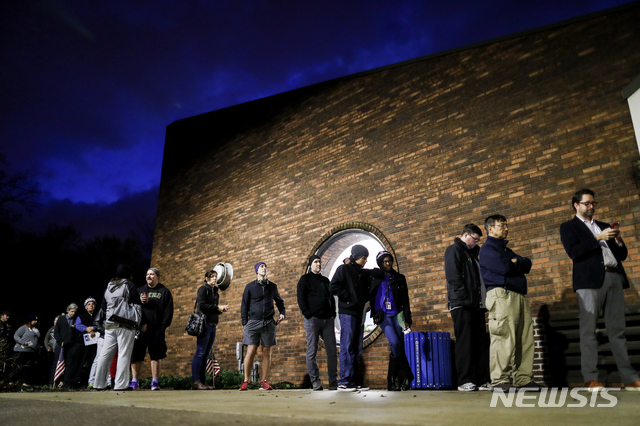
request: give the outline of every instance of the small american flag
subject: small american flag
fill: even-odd
[[[215,377],[219,374],[221,370],[218,362],[214,355],[213,351],[211,350],[207,358],[206,371],[206,372]]]
[[[54,382],[57,382],[64,374],[65,370],[64,349],[65,348],[61,348],[60,351],[59,359],[58,359],[54,376]]]

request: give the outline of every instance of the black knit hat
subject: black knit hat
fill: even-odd
[[[310,256],[309,261],[308,259],[308,264],[307,266],[309,270],[314,260],[319,259],[321,260],[321,257],[317,255],[313,254],[315,255]]]
[[[362,245],[356,244],[351,249],[351,254],[350,258],[354,261],[356,261],[361,258],[370,256],[368,251],[367,248]]]
[[[129,279],[131,277],[132,273],[130,266],[124,264],[120,264],[117,268],[116,277],[117,278]]]

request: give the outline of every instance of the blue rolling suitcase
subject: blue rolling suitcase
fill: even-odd
[[[414,332],[405,335],[405,351],[414,375],[414,380],[412,383],[412,389],[438,389],[451,388],[453,384],[452,380],[450,354],[450,333],[446,332]]]

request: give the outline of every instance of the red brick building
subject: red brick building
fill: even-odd
[[[233,283],[221,296],[231,311],[221,316],[214,350],[223,368],[237,369],[235,346],[242,338],[239,304],[245,284],[255,278],[253,264],[263,260],[270,266],[270,279],[277,283],[287,306],[288,318],[278,329],[278,345],[273,352],[272,381],[302,382],[305,375],[305,335],[296,301],[296,285],[309,257],[339,231],[361,229],[396,253],[398,268],[408,279],[415,331],[453,330],[446,304],[443,252],[466,223],[482,224],[486,215],[503,213],[510,222],[510,246],[518,253],[532,258],[534,266],[529,276],[529,298],[534,318],[543,310],[573,312],[578,309],[571,286],[572,265],[559,239],[559,225],[572,217],[571,195],[583,186],[596,190],[600,220],[619,220],[630,254],[625,266],[632,284],[627,294],[629,305],[637,305],[640,288],[640,202],[637,167],[639,155],[629,108],[622,91],[640,72],[640,4],[635,4],[551,26],[342,78],[174,122],[168,125],[152,262],[174,295],[176,309],[173,326],[168,330],[169,353],[164,372],[188,375],[196,341],[183,330],[206,269],[221,261],[231,263],[236,271]],[[374,387],[385,387],[388,345],[383,335],[365,349],[366,383]],[[543,350],[538,353],[537,380],[542,380],[545,367]],[[538,330],[540,349],[544,349],[544,330]],[[320,370],[326,382],[324,360]]]

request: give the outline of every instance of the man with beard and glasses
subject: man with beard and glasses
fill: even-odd
[[[566,252],[573,262],[573,288],[577,295],[580,310],[579,319],[581,368],[586,388],[596,392],[603,389],[604,385],[598,381],[598,343],[596,333],[597,322],[601,309],[604,314],[605,324],[612,352],[627,391],[640,391],[640,378],[630,362],[625,337],[625,312],[624,289],[631,287],[622,263],[627,257],[628,250],[620,235],[618,222],[611,225],[594,219],[595,209],[598,203],[594,200],[595,194],[591,189],[583,189],[576,192],[572,198],[572,206],[576,213],[574,218],[562,224],[560,228],[561,240]]]

